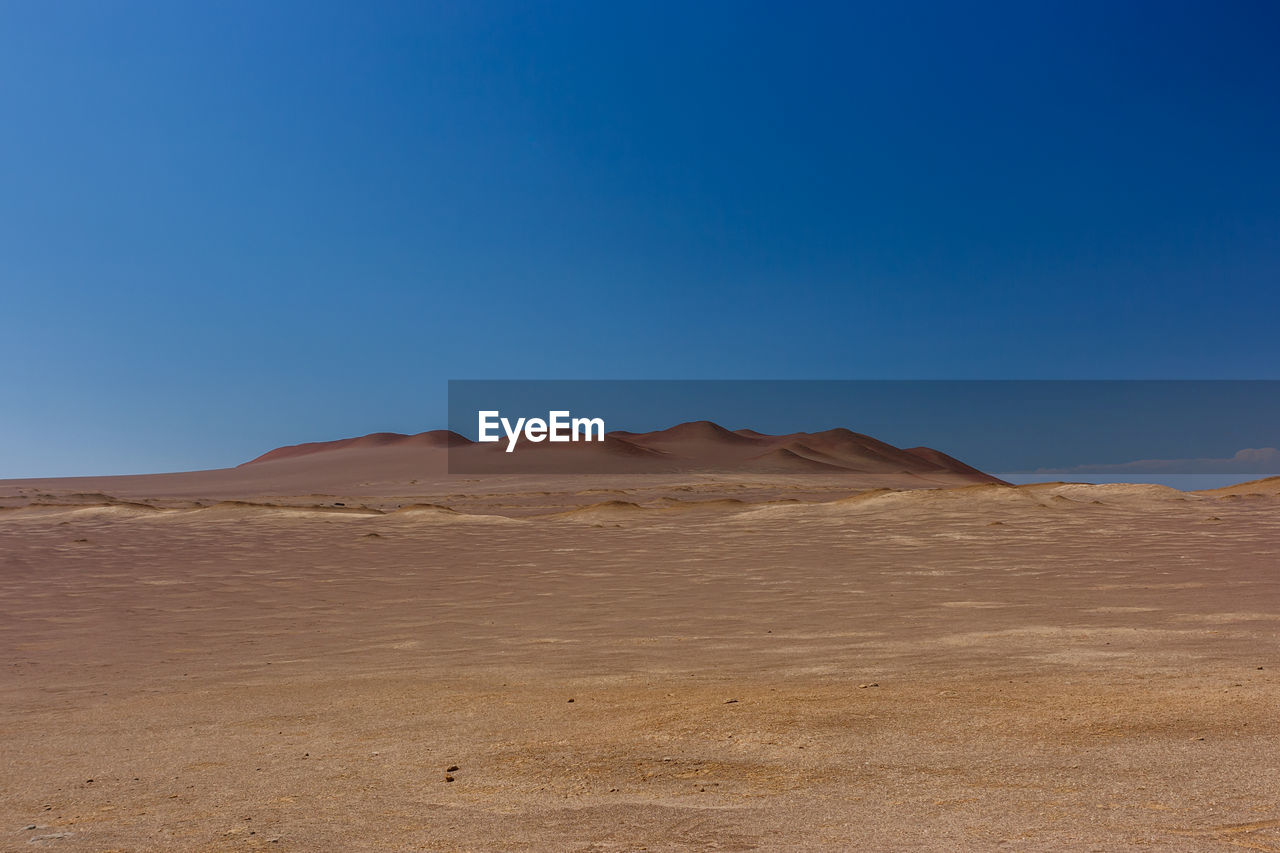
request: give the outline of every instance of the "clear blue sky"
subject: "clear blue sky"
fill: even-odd
[[[1280,12],[1273,3],[849,3],[175,2],[9,0],[0,4],[0,477],[150,471],[233,465],[278,444],[444,425],[446,378],[1280,378]]]

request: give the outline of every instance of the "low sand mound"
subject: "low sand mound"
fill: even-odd
[[[168,513],[166,517],[173,520],[196,521],[230,519],[255,520],[272,520],[294,518],[320,517],[339,519],[356,519],[382,516],[382,511],[365,507],[328,506],[316,504],[306,505],[295,505],[229,500],[219,502],[208,506]]]
[[[401,507],[382,516],[384,520],[393,522],[434,523],[452,524],[459,523],[479,523],[520,524],[524,521],[496,515],[464,513],[444,505],[429,503],[416,503]]]
[[[670,497],[664,497],[653,501],[654,505],[670,510],[679,511],[730,511],[739,510],[750,507],[750,504],[742,500],[734,498],[717,498],[701,500],[688,500]]]
[[[1045,500],[1058,497],[1085,504],[1100,503],[1104,504],[1127,505],[1157,503],[1166,503],[1172,501],[1201,500],[1198,496],[1166,486],[1155,484],[1104,484],[1066,483],[1062,484],[1037,484],[1019,487],[1023,491],[1033,494]]]
[[[880,490],[833,502],[835,506],[859,510],[903,509],[926,508],[969,509],[1008,507],[1043,508],[1044,504],[1032,494],[1011,486],[992,484],[979,484],[946,489],[890,490]]]
[[[540,518],[556,520],[589,522],[602,521],[614,521],[638,518],[665,511],[654,507],[643,507],[633,502],[618,500],[611,500],[593,504],[568,511],[546,515]]]
[[[934,489],[876,489],[826,503],[765,507],[744,512],[739,518],[827,518],[869,513],[921,514],[936,513],[1041,513],[1047,510],[1087,510],[1110,506],[1133,510],[1154,509],[1176,503],[1209,499],[1164,486],[1151,484],[1120,484],[1046,483],[1020,486],[983,484]]]
[[[106,505],[121,502],[119,498],[100,492],[52,492],[48,493],[41,493],[34,496],[36,501],[59,505],[74,504]]]
[[[1241,483],[1221,488],[1206,490],[1201,490],[1193,493],[1201,496],[1218,498],[1268,496],[1275,496],[1280,495],[1280,475]]]
[[[400,507],[388,514],[393,517],[420,516],[454,516],[462,514],[450,507],[444,505],[429,503],[416,503]]]
[[[166,510],[142,503],[113,500],[108,502],[95,504],[73,503],[69,504],[59,503],[33,502],[24,506],[8,507],[0,511],[0,519],[36,516],[57,516],[127,519],[157,516],[172,511]]]
[[[913,514],[997,511],[1045,511],[1046,504],[1030,493],[1013,486],[990,484],[979,484],[949,488],[899,490],[884,488],[870,490],[848,497],[822,503],[774,504],[747,511],[736,517],[740,519],[793,518],[837,518],[876,513]]]

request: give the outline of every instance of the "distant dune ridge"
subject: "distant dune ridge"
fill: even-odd
[[[514,453],[506,453],[504,443],[476,443],[452,431],[438,430],[411,435],[380,433],[328,442],[317,442],[277,448],[238,467],[245,467],[321,454],[331,461],[338,461],[334,453],[364,449],[400,449],[407,456],[417,449],[446,450],[449,469],[461,473],[794,473],[857,474],[930,479],[940,477],[945,484],[1002,482],[938,450],[925,447],[901,448],[845,428],[771,435],[748,429],[730,430],[706,420],[682,423],[663,430],[641,433],[619,430],[608,433],[603,442],[522,443]]]
[[[729,430],[708,421],[689,422],[653,432],[608,432],[604,441],[552,444],[522,442],[513,453],[504,452],[505,443],[480,444],[445,429],[411,435],[384,433],[276,448],[234,468],[152,474],[0,480],[0,511],[68,504],[104,507],[114,514],[135,512],[127,503],[150,504],[159,501],[167,509],[207,507],[212,501],[236,500],[263,505],[262,512],[277,512],[282,503],[296,510],[320,507],[375,507],[383,511],[416,503],[434,503],[483,515],[529,516],[585,508],[589,503],[644,494],[647,516],[655,506],[650,500],[667,495],[682,498],[682,511],[714,509],[705,498],[741,498],[751,503],[828,501],[868,490],[952,489],[1006,483],[932,447],[901,448],[845,428],[773,436],[749,429]],[[1280,477],[1242,484],[1206,494],[1246,503],[1276,494]],[[595,515],[626,515],[614,505],[592,511]],[[701,506],[683,506],[683,500],[697,497]],[[1108,502],[1112,496],[1099,493],[1091,497]],[[489,498],[512,493],[518,498]]]
[[[443,448],[471,444],[469,440],[457,433],[447,430],[434,430],[412,435],[387,432],[374,433],[359,437],[330,441],[305,443],[276,448],[237,467],[281,459],[292,458],[348,448],[362,448],[396,446],[438,447]]]
[[[486,488],[533,490],[530,478],[545,478],[543,489],[629,488],[632,476],[688,484],[710,479],[754,483],[778,498],[785,490],[802,489],[809,499],[830,493],[871,488],[908,489],[945,488],[1002,481],[940,451],[926,447],[902,448],[844,428],[770,436],[748,428],[732,431],[709,421],[694,421],[647,433],[609,431],[603,441],[558,443],[522,441],[512,453],[505,452],[506,442],[478,443],[450,430],[434,430],[411,435],[389,432],[279,447],[232,468],[167,473],[0,480],[0,498],[11,492],[28,502],[56,493],[58,504],[78,494],[104,493],[103,501],[173,499],[274,501],[278,496],[308,496],[308,504],[333,504],[335,496],[396,497],[395,506],[407,499],[443,497],[477,488],[466,483],[469,475],[494,475]],[[511,483],[498,482],[510,474]]]

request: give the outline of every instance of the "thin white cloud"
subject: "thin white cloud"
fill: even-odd
[[[1060,468],[1043,468],[1035,470],[1037,474],[1086,474],[1109,475],[1142,474],[1248,474],[1265,476],[1280,474],[1280,448],[1244,448],[1228,458],[1165,459],[1141,460],[1114,464],[1091,464]]]

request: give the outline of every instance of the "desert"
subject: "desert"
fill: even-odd
[[[897,459],[896,448],[837,435],[780,441],[742,430],[762,454],[781,447],[843,461],[843,469],[795,471],[743,462],[741,434],[700,423],[626,440],[633,447],[711,454],[720,470],[449,475],[450,435],[384,436],[275,451],[239,468],[185,474],[0,481],[0,636],[5,664],[0,797],[4,850],[586,850],[1079,849],[1280,850],[1280,582],[1280,477],[1199,493],[1151,485],[1005,484],[934,450],[929,471],[850,461]]]
[[[0,12],[0,850],[84,853],[682,853],[688,851],[927,853],[1280,850],[1280,3],[555,2],[376,0],[6,0]]]

